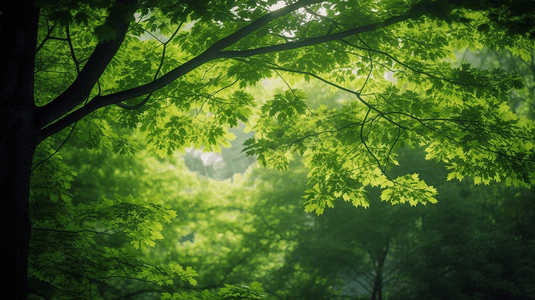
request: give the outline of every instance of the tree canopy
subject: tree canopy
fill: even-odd
[[[488,46],[509,49],[527,59],[532,42],[525,34],[512,35],[493,21],[493,10],[434,2],[410,3],[334,3],[315,1],[301,1],[272,12],[268,9],[275,1],[243,3],[228,1],[221,3],[192,6],[149,1],[141,3],[118,3],[103,11],[94,6],[104,3],[71,4],[66,7],[44,6],[43,11],[50,19],[42,19],[36,63],[36,103],[49,123],[43,122],[41,136],[47,137],[99,108],[105,107],[80,121],[79,127],[93,127],[87,138],[94,148],[104,147],[99,141],[111,119],[123,126],[139,129],[148,133],[148,146],[163,155],[192,145],[197,148],[204,145],[218,152],[233,135],[226,135],[226,126],[237,126],[237,120],[247,121],[255,128],[256,138],[250,141],[248,153],[257,155],[262,164],[284,169],[293,153],[305,154],[311,173],[307,209],[321,211],[339,194],[356,205],[367,205],[362,186],[378,185],[383,188],[384,198],[394,202],[432,202],[435,191],[424,184],[414,175],[397,179],[388,177],[385,170],[396,163],[394,150],[403,145],[426,145],[429,158],[449,161],[453,178],[473,177],[478,182],[503,181],[515,185],[530,186],[533,182],[533,125],[513,115],[505,100],[511,88],[522,88],[521,80],[513,74],[505,74],[499,70],[476,70],[465,64],[452,69],[456,50]],[[298,75],[347,92],[354,97],[334,111],[321,106],[311,111],[304,103],[305,94],[291,88],[268,99],[259,99],[263,104],[256,106],[254,96],[242,89],[266,77],[285,76],[290,80]],[[106,43],[117,44],[117,52],[99,72],[90,61]],[[121,34],[112,22],[126,22],[118,17],[108,17],[105,25],[99,25],[109,11],[133,15],[127,33]],[[78,98],[79,105],[67,108],[73,111],[58,120],[56,106],[69,97]],[[116,151],[128,151],[126,136],[115,142]],[[95,77],[93,86],[82,77],[85,73]],[[385,78],[386,72],[394,72],[393,81]],[[84,86],[87,91],[82,95],[77,85]],[[448,8],[440,16],[435,11]]]
[[[303,195],[305,211],[321,214],[339,198],[357,207],[369,207],[368,187],[378,188],[379,199],[393,204],[436,203],[437,191],[415,173],[398,175],[391,169],[398,164],[399,149],[424,147],[427,159],[447,164],[449,179],[471,178],[477,183],[504,182],[507,186],[530,187],[535,183],[535,127],[532,121],[509,106],[511,89],[522,90],[525,81],[517,74],[499,68],[479,69],[459,59],[463,50],[502,49],[530,64],[533,58],[535,6],[533,1],[448,1],[442,0],[350,1],[241,1],[99,0],[77,1],[23,0],[0,4],[0,39],[8,46],[1,60],[0,128],[1,238],[6,290],[13,291],[15,299],[25,299],[28,255],[30,275],[52,285],[66,296],[95,297],[93,285],[83,291],[67,288],[78,282],[134,274],[134,278],[171,284],[173,277],[193,285],[195,270],[174,263],[146,268],[126,246],[143,249],[161,238],[162,225],[172,222],[177,212],[153,194],[127,192],[117,185],[115,193],[87,196],[72,194],[71,187],[76,172],[63,161],[61,148],[71,141],[80,146],[79,156],[88,151],[106,154],[135,155],[142,150],[158,154],[163,161],[188,148],[222,151],[237,137],[231,131],[242,123],[254,136],[245,142],[245,152],[264,166],[286,170],[294,158],[302,156],[307,175],[307,187]],[[96,171],[119,184],[132,162],[124,161],[124,168],[102,168]],[[285,88],[258,94],[258,85],[276,79],[283,81]],[[222,294],[259,293],[262,289],[253,283],[249,288],[230,286]],[[48,273],[43,263],[66,267],[63,277]],[[295,87],[303,80],[316,88],[300,89]],[[121,253],[101,246],[115,242]],[[237,171],[226,174],[218,179],[231,178]],[[58,242],[44,247],[50,240]]]

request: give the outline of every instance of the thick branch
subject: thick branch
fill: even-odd
[[[51,135],[58,132],[73,123],[97,109],[148,94],[166,86],[175,80],[186,74],[207,62],[215,59],[222,58],[220,54],[223,49],[227,48],[258,29],[275,19],[290,13],[302,7],[313,4],[322,2],[322,0],[301,0],[293,4],[272,12],[256,20],[232,34],[218,41],[201,54],[164,75],[156,80],[141,86],[105,96],[96,96],[86,105],[73,112],[56,122],[47,126],[50,123],[64,115],[78,105],[88,96],[91,89],[102,72],[100,72],[98,77],[94,80],[89,89],[86,88],[83,98],[77,100],[76,106],[70,105],[67,110],[55,103],[61,104],[66,102],[65,97],[63,94],[51,103],[45,106],[48,114],[55,118],[49,118],[42,122],[43,129],[40,138],[42,140]],[[64,94],[68,91],[72,94],[80,96],[72,87],[79,81],[78,78],[75,82]],[[108,61],[112,58],[120,45],[119,44]],[[86,65],[90,65],[90,60]]]
[[[406,14],[404,15],[392,17],[384,21],[359,27],[336,33],[312,38],[305,39],[301,41],[293,42],[247,50],[235,51],[221,51],[217,58],[226,58],[249,57],[266,53],[277,52],[289,50],[323,43],[331,41],[338,40],[354,35],[383,28],[393,24],[401,22],[411,18],[412,14]]]
[[[111,12],[105,23],[116,31],[116,39],[99,43],[95,48],[84,67],[80,72],[75,80],[64,92],[51,102],[38,109],[38,123],[41,128],[53,122],[62,116],[68,113],[85,100],[89,96],[91,91],[106,68],[115,55],[124,40],[127,31],[129,26],[129,20],[134,12],[134,5],[138,0],[123,0],[118,2],[111,8]]]

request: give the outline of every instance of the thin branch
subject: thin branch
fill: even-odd
[[[58,148],[52,154],[35,165],[31,170],[32,173],[37,167],[38,167],[42,164],[50,159],[57,154],[60,149],[62,148],[69,139],[71,136],[77,124],[77,122],[75,122],[72,127],[69,133]]]
[[[75,53],[71,38],[70,34],[70,30],[68,24],[66,27],[67,44],[68,43],[72,59],[75,65],[76,69],[76,74],[79,75],[80,71],[80,64],[77,59]]]
[[[163,48],[159,66],[158,67],[157,71],[155,73],[153,81],[157,79],[160,72],[163,66],[165,59],[166,52],[166,48],[168,44],[176,35],[177,34],[184,23],[185,22],[181,22],[178,27],[167,41],[163,43]],[[142,106],[151,98],[152,92],[146,96],[144,100],[135,105],[130,105],[123,103],[116,103],[116,105],[120,107],[125,109],[134,110],[139,108]]]
[[[368,108],[368,110],[364,118],[363,122],[361,126],[360,132],[360,136],[361,140],[367,151],[373,158],[376,162],[379,168],[383,174],[388,180],[393,182],[393,181],[386,173],[386,171],[382,166],[380,162],[373,152],[370,150],[363,136],[363,131],[366,120],[369,114],[372,109],[370,108]]]
[[[386,168],[387,170],[389,161],[392,161],[392,159],[390,159],[392,152],[395,146],[399,140],[402,134],[402,128],[400,127],[398,127],[398,134],[396,138],[392,144],[386,157],[385,158],[385,170]]]
[[[126,270],[123,265],[119,260],[115,253],[115,252],[112,247],[110,247],[100,234],[97,234],[97,235],[103,244],[109,249],[112,254],[114,259],[120,267],[122,271],[125,276],[130,276]],[[126,227],[125,228],[126,230]]]
[[[308,138],[321,135],[327,133],[334,133],[345,129],[350,127],[358,125],[362,125],[364,123],[353,122],[341,127],[333,129],[326,130],[319,132],[317,132],[310,134],[305,135],[300,138],[299,138],[288,143],[286,144],[288,145],[292,145],[300,141],[302,141]]]
[[[361,42],[363,44],[368,48],[369,59],[370,63],[370,70],[368,75],[363,85],[359,91],[359,94],[361,94],[369,80],[369,79],[371,76],[373,69],[373,62],[371,50],[371,47],[364,42],[360,37],[361,36],[356,35],[356,36]]]
[[[292,88],[291,87],[287,82],[280,74],[277,70],[274,70],[276,73],[283,81],[289,89],[293,95],[296,99],[299,99]],[[312,114],[312,112],[306,104],[305,106],[310,113]]]
[[[406,127],[401,125],[389,118],[385,117],[384,113],[366,101],[361,97],[360,93],[341,86],[325,79],[315,74],[308,72],[279,67],[274,65],[271,69],[284,71],[306,75],[313,77],[325,83],[343,91],[350,93],[356,96],[362,104],[369,108],[370,108],[378,113],[387,120],[391,123],[395,125],[404,129],[408,129]]]
[[[36,50],[36,54],[37,54],[49,39],[53,39],[51,37],[51,33],[54,29],[56,27],[57,23],[56,23],[50,28],[48,28],[47,33],[45,37],[37,47]],[[48,21],[47,23],[47,28],[48,26]]]
[[[404,67],[416,73],[422,74],[434,79],[448,82],[457,85],[463,86],[484,87],[490,87],[494,85],[465,84],[467,83],[458,82],[444,77],[439,77],[425,71],[414,68],[403,62],[402,62],[390,54],[382,51],[370,48],[363,48],[355,45],[341,38],[341,41],[354,48],[366,51],[370,51],[378,53],[386,56],[399,64]]]

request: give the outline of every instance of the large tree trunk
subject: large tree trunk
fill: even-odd
[[[10,299],[26,299],[27,287],[27,269],[28,247],[31,228],[28,209],[30,174],[33,151],[30,140],[16,137],[19,133],[7,133],[16,139],[7,142],[2,141],[0,152],[1,159],[0,164],[0,195],[1,199],[0,204],[0,266],[0,276],[2,276],[2,293]],[[2,131],[1,139],[5,139],[5,135]]]
[[[24,0],[4,1],[0,4],[0,39],[3,44],[0,60],[0,250],[0,273],[2,285],[2,295],[10,299],[27,299],[27,267],[28,247],[31,229],[29,217],[29,190],[32,159],[37,142],[37,136],[40,130],[36,127],[34,98],[33,100],[34,62],[39,12],[30,1]]]

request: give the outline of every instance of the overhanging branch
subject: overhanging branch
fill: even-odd
[[[41,135],[43,139],[59,131],[87,115],[96,109],[121,102],[148,94],[163,88],[175,80],[188,73],[207,62],[217,59],[226,58],[248,57],[260,54],[290,50],[341,39],[353,35],[379,29],[415,17],[410,13],[392,17],[384,21],[360,27],[354,28],[341,32],[318,37],[310,38],[297,42],[293,42],[259,48],[255,49],[238,51],[223,51],[251,33],[257,30],[275,19],[290,13],[300,8],[313,4],[323,2],[320,0],[302,0],[278,10],[270,13],[256,20],[232,34],[218,41],[201,54],[169,72],[156,80],[137,87],[112,94],[103,96],[96,96],[89,103],[66,116],[58,121],[43,128]]]
[[[75,82],[61,95],[53,101],[40,109],[42,116],[40,124],[43,128],[40,137],[40,141],[54,134],[99,108],[118,103],[154,92],[166,86],[177,79],[209,61],[220,58],[219,53],[224,49],[234,44],[273,20],[288,14],[304,6],[322,2],[322,0],[300,0],[295,3],[265,15],[230,35],[218,41],[201,54],[164,75],[156,80],[141,86],[105,96],[96,96],[87,104],[62,118],[66,114],[80,104],[88,95],[109,62],[114,56],[120,45],[119,38],[114,41],[99,44]],[[95,53],[104,51],[107,61],[103,60],[93,62],[101,67],[93,73],[83,71],[93,64],[92,58],[97,59]],[[104,50],[102,45],[106,45],[113,49]]]
[[[383,28],[393,24],[401,22],[411,18],[411,14],[406,14],[404,15],[392,17],[384,21],[359,27],[336,33],[302,40],[303,41],[292,42],[276,45],[263,47],[249,50],[233,51],[221,51],[216,58],[225,58],[248,57],[267,53],[284,51],[304,47],[342,39],[350,36]]]

